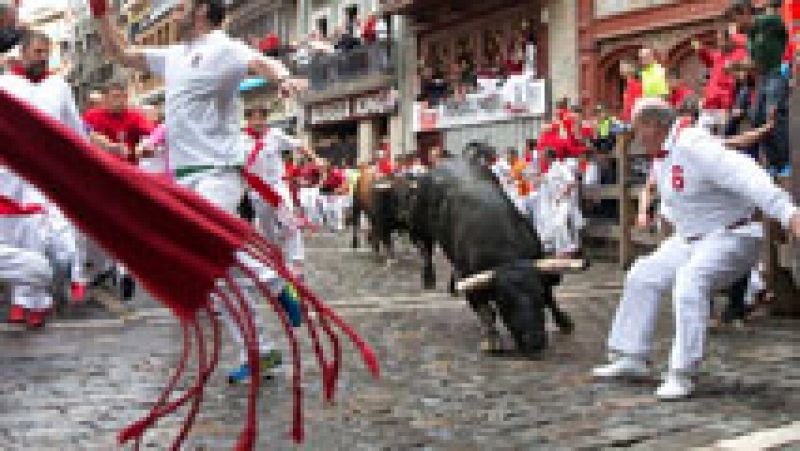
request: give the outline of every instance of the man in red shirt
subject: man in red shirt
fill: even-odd
[[[390,146],[387,140],[383,140],[380,146],[377,157],[377,168],[379,173],[383,176],[389,176],[393,174],[394,170],[390,150]]]
[[[128,106],[128,94],[127,87],[121,83],[111,83],[106,90],[104,106],[87,111],[84,115],[84,120],[89,128],[92,140],[120,157],[132,163],[136,163],[138,159],[135,150],[138,143],[152,132],[154,128],[154,124],[147,120],[143,113]]]
[[[716,49],[704,47],[699,41],[693,41],[692,45],[696,50],[700,59],[709,70],[709,78],[705,88],[702,104],[702,113],[698,125],[711,128],[723,126],[726,122],[728,113],[735,103],[736,78],[728,69],[734,65],[747,59],[748,53],[746,46],[746,37],[739,35],[732,35],[727,32],[721,32],[719,37],[720,41],[720,48]]]
[[[548,123],[544,123],[537,142],[537,147],[536,149],[539,154],[539,161],[544,161],[544,154],[546,150],[550,149],[554,151],[559,158],[564,157],[566,145],[566,140],[561,137],[559,123],[555,121]]]
[[[629,124],[631,122],[633,109],[637,100],[641,98],[643,94],[643,88],[642,83],[637,74],[634,63],[626,61],[620,62],[620,73],[625,82],[625,86],[623,94],[623,110],[620,117],[622,121]]]

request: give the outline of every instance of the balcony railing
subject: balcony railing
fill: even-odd
[[[333,88],[337,85],[356,81],[374,76],[382,76],[394,74],[392,47],[389,42],[373,42],[359,45],[349,50],[337,50],[332,54],[313,54],[306,65],[299,64],[297,68],[306,73],[309,79],[311,91],[323,91]]]

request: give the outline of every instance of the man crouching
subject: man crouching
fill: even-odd
[[[659,399],[679,399],[689,396],[694,388],[692,378],[702,360],[710,309],[710,299],[715,289],[724,288],[750,270],[757,261],[761,235],[753,218],[757,208],[800,238],[800,212],[788,193],[778,187],[762,168],[751,158],[728,149],[722,141],[698,127],[688,126],[675,119],[675,112],[661,99],[645,99],[636,105],[633,122],[635,137],[648,152],[665,156],[655,176],[666,219],[675,226],[675,234],[650,255],[637,260],[627,275],[622,299],[614,319],[608,343],[612,363],[593,369],[594,377],[607,378],[647,376],[651,373],[648,361],[660,300],[668,290],[672,290],[675,332],[666,379],[655,392]]]

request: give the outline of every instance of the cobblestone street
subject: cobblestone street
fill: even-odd
[[[621,287],[622,274],[610,265],[596,264],[587,273],[568,276],[558,292],[561,305],[573,315],[577,330],[569,337],[552,330],[550,347],[538,361],[478,354],[478,324],[463,300],[447,294],[448,264],[438,261],[439,288],[428,293],[421,289],[418,257],[404,244],[395,263],[388,265],[365,249],[353,252],[345,235],[322,234],[308,239],[308,271],[311,284],[365,336],[380,356],[383,378],[374,382],[349,347],[335,406],[323,407],[319,373],[307,342],[304,350],[307,440],[302,449],[554,449],[632,446],[644,449],[680,449],[714,445],[717,441],[800,421],[800,337],[797,320],[758,319],[751,330],[712,334],[707,363],[698,393],[689,402],[661,403],[652,395],[657,383],[619,384],[593,382],[589,369],[603,359],[606,333]],[[0,334],[0,449],[113,449],[117,430],[146,412],[160,391],[180,354],[180,333],[169,313],[148,300],[135,300],[142,318],[125,323],[98,315],[53,321],[44,331],[30,332],[4,326]],[[186,449],[229,449],[238,433],[245,408],[246,386],[227,386],[221,369],[213,376],[203,409]],[[291,413],[289,370],[285,374],[264,384],[260,405],[259,449],[293,449],[288,437]],[[167,446],[182,418],[173,415],[147,435],[146,446],[158,449]],[[655,362],[663,369],[671,332],[669,309],[664,307]],[[222,371],[236,362],[232,346],[224,346]],[[274,323],[269,328],[276,340],[283,335]]]

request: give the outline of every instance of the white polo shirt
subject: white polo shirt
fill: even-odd
[[[239,101],[239,86],[247,74],[250,62],[259,57],[258,52],[239,40],[233,39],[219,29],[191,42],[172,45],[164,48],[143,50],[150,71],[164,80],[165,88],[165,110],[167,137],[171,163],[175,169],[198,166],[225,166],[242,164],[248,149],[240,132]]]

